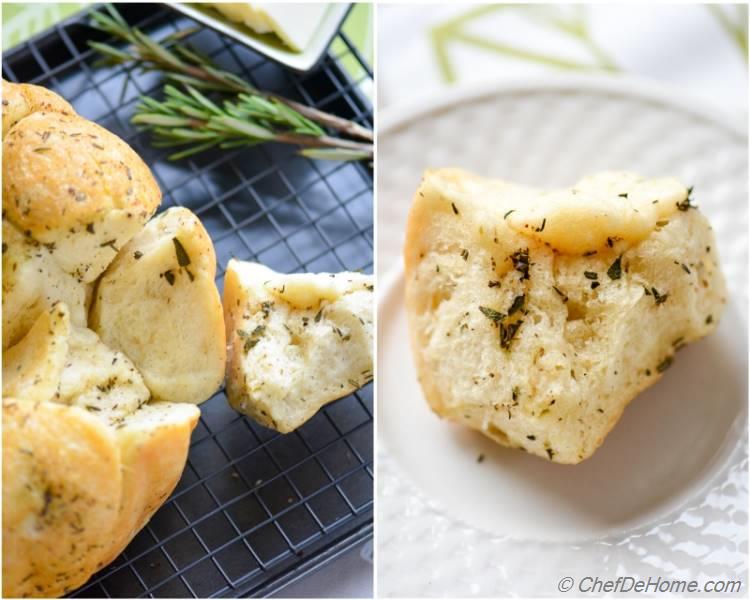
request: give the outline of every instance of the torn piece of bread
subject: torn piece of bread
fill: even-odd
[[[58,112],[34,112],[14,124],[3,139],[2,192],[4,216],[19,229],[45,245],[60,266],[83,282],[92,282],[97,278],[129,239],[139,231],[161,202],[161,192],[149,169],[138,155],[122,140],[97,124],[77,115]]]
[[[691,202],[690,191],[672,179],[644,179],[630,173],[603,173],[583,180],[571,189],[548,192],[479,177],[459,170],[446,169],[426,172],[410,209],[404,250],[407,312],[418,377],[430,407],[439,415],[478,430],[503,445],[519,448],[556,462],[574,464],[590,457],[619,419],[626,405],[641,391],[660,378],[682,346],[713,332],[723,311],[727,295],[710,224]]]
[[[119,449],[112,429],[85,409],[48,402],[35,402],[11,398],[3,398],[3,559],[3,597],[58,597],[71,591],[82,584],[104,564],[99,561],[103,551],[109,550],[112,523],[117,519],[122,490],[122,475]]]
[[[108,346],[122,351],[133,361],[154,397],[158,400],[199,403],[209,398],[219,387],[223,379],[226,357],[226,348],[222,305],[214,280],[216,267],[215,253],[211,240],[199,219],[186,208],[171,208],[154,218],[124,247],[99,281],[90,317],[91,326]]]
[[[249,415],[263,425],[284,433],[292,431],[308,420],[324,405],[354,391],[372,379],[372,277],[357,273],[279,274],[261,264],[233,260],[228,263],[224,287],[224,304],[228,349],[226,390],[229,401],[235,409]]]
[[[47,247],[30,237],[23,234],[7,221],[3,219],[2,230],[3,239],[2,254],[2,307],[3,319],[2,344],[3,350],[17,343],[29,330],[40,314],[48,310],[58,301],[64,302],[69,309],[72,323],[78,326],[86,326],[88,307],[87,299],[89,287],[61,269],[54,260]]]

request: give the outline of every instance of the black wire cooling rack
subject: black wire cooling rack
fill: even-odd
[[[202,406],[202,417],[193,435],[187,466],[175,492],[115,562],[100,572],[72,595],[80,597],[190,597],[267,595],[320,566],[372,534],[373,496],[373,433],[372,386],[329,405],[296,432],[281,436],[232,411],[222,390]],[[149,145],[147,136],[128,124],[139,96],[158,93],[162,81],[158,73],[143,73],[122,67],[93,67],[97,57],[85,44],[90,39],[107,39],[87,26],[89,13],[83,12],[3,54],[3,76],[8,80],[40,84],[59,92],[83,115],[126,139],[152,168],[164,194],[162,210],[175,205],[188,207],[200,217],[214,240],[219,265],[217,283],[222,290],[224,269],[230,257],[257,260],[281,272],[309,271],[372,270],[372,177],[367,164],[317,161],[297,156],[294,148],[272,145],[200,155],[174,164]],[[205,27],[191,36],[189,43],[211,56],[218,65],[243,76],[261,87],[371,126],[372,108],[359,86],[372,83],[372,71],[343,32],[338,56],[330,52],[312,73],[295,74]],[[128,22],[158,36],[196,24],[161,4],[118,4],[118,9]],[[342,67],[342,59],[358,63],[363,77],[354,82]]]

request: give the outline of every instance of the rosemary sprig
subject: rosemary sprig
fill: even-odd
[[[272,141],[303,146],[302,154],[312,157],[342,160],[372,159],[372,145],[328,136],[317,124],[302,117],[280,102],[246,94],[239,94],[237,102],[224,101],[221,107],[191,86],[186,86],[186,94],[170,84],[164,88],[165,100],[161,101],[146,97],[142,99],[131,122],[152,132],[155,138],[154,145],[158,147],[190,147],[169,156],[174,160],[187,157],[215,146],[225,149]]]
[[[193,154],[217,145],[224,148],[268,141],[296,144],[306,147],[301,153],[310,157],[343,160],[354,160],[373,157],[372,145],[326,135],[321,126],[330,128],[344,135],[369,142],[373,140],[373,132],[356,123],[271,93],[259,90],[235,74],[220,69],[207,56],[180,42],[196,31],[192,28],[176,32],[157,42],[137,28],[129,26],[113,6],[106,4],[104,12],[92,12],[92,27],[131,45],[126,51],[105,43],[89,41],[88,45],[102,55],[102,63],[110,65],[132,63],[146,71],[161,71],[171,83],[183,86],[188,94],[181,93],[174,85],[165,87],[166,101],[160,102],[144,97],[134,121],[153,131],[160,145],[183,145],[192,144],[192,148],[176,154],[173,158]],[[221,108],[199,91],[220,93],[228,97]],[[189,129],[208,125],[208,131]],[[183,124],[186,118],[194,119],[188,124]]]

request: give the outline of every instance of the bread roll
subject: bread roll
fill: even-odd
[[[62,270],[54,260],[48,248],[29,236],[25,236],[7,221],[3,219],[2,289],[3,337],[2,346],[4,350],[19,341],[29,330],[39,315],[48,310],[58,301],[64,302],[68,307],[72,323],[82,327],[86,326],[88,309],[87,304],[88,286]]]
[[[209,398],[221,384],[225,367],[226,347],[221,302],[214,282],[216,261],[212,243],[200,220],[186,208],[171,208],[150,221],[144,229],[125,246],[100,280],[91,314],[91,326],[110,347],[121,350],[133,361],[154,397],[158,400],[199,403]]]
[[[674,180],[641,178],[631,173],[605,173],[583,180],[571,189],[550,192],[484,179],[457,169],[427,171],[413,201],[408,220],[404,253],[407,309],[413,350],[419,379],[429,405],[439,415],[478,430],[503,445],[518,448],[559,463],[576,464],[592,455],[635,395],[661,378],[681,347],[714,331],[726,303],[726,287],[719,267],[714,236],[707,220],[690,201],[690,191]]]
[[[102,550],[109,551],[111,527],[118,516],[122,490],[120,452],[116,444],[113,430],[93,415],[78,407],[9,398],[3,398],[3,597],[55,597],[70,592],[83,583],[104,564],[101,560]]]
[[[260,264],[230,260],[225,276],[224,303],[228,350],[226,391],[230,402],[235,409],[251,416],[263,425],[285,433],[294,430],[313,416],[322,406],[359,388],[372,379],[372,277],[357,273],[279,274]]]
[[[53,92],[42,87],[30,84],[16,84],[2,80],[2,133],[3,139],[10,128],[23,118],[35,112],[58,112],[72,115],[76,112],[69,103]]]
[[[61,267],[81,281],[88,283],[96,279],[130,238],[140,230],[159,205],[161,193],[149,169],[128,145],[109,131],[78,115],[55,112],[35,112],[19,120],[5,136],[3,142],[3,207],[6,218],[22,231],[45,245]]]
[[[107,564],[116,558],[169,496],[179,481],[186,463],[191,434],[200,416],[200,410],[195,404],[156,402],[144,405],[119,423],[115,431],[116,442],[120,452],[123,491],[118,516],[109,535],[113,542],[111,549],[102,559],[103,564]]]

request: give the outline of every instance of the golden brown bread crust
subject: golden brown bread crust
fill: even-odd
[[[34,596],[55,597],[71,591],[82,584],[104,564],[100,559],[103,551],[109,550],[112,522],[117,518],[122,490],[120,455],[112,430],[82,409],[45,402],[33,402],[9,398],[3,401],[3,596],[8,597]]]
[[[76,114],[71,105],[57,94],[45,88],[30,84],[17,84],[2,80],[2,135],[5,136],[12,126],[25,117],[35,112],[59,112],[65,114]]]
[[[74,114],[36,112],[24,118],[14,125],[3,140],[3,207],[6,218],[21,230],[48,246],[63,269],[85,282],[90,282],[100,275],[122,246],[141,229],[159,205],[161,198],[160,190],[149,169],[136,153],[118,137],[93,122]]]
[[[112,550],[101,560],[105,565],[114,560],[169,496],[179,481],[186,463],[191,434],[200,416],[200,410],[194,405],[156,402],[142,406],[115,431],[116,441],[120,451],[123,491],[118,520],[110,535],[113,542]]]

